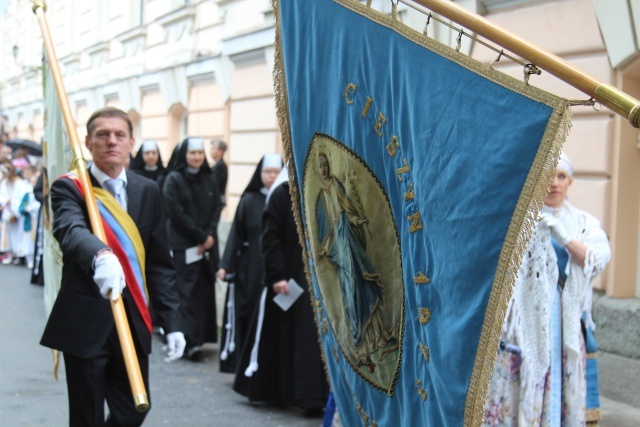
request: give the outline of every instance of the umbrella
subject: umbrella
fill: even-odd
[[[42,156],[42,146],[34,141],[23,139],[10,139],[4,143],[15,151],[19,148],[23,148],[27,149],[28,153],[35,156]]]

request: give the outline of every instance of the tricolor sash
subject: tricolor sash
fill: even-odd
[[[94,186],[93,190],[96,197],[97,203],[107,240],[106,242],[118,259],[123,269],[127,286],[144,321],[149,331],[152,331],[152,322],[148,307],[148,293],[146,285],[145,264],[145,251],[141,236],[134,222],[128,214],[108,191]],[[80,181],[75,175],[67,174],[66,177],[72,180],[84,198],[84,193]]]

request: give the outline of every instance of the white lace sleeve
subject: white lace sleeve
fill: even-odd
[[[610,260],[611,256],[611,252],[608,239],[604,231],[600,226],[599,221],[590,215],[586,214],[584,229],[579,237],[580,241],[588,246],[587,252],[583,269],[585,276],[591,279],[602,272]]]
[[[605,232],[600,226],[599,222],[596,218],[585,212],[582,212],[581,230],[577,240],[586,245],[587,249],[585,257],[584,265],[581,270],[577,264],[573,266],[577,271],[573,275],[579,287],[584,289],[578,292],[583,295],[581,307],[581,311],[586,313],[586,325],[590,330],[595,330],[596,326],[591,314],[593,295],[592,287],[593,279],[602,272],[610,260],[611,256],[611,252],[609,242]]]

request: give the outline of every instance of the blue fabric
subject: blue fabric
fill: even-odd
[[[566,248],[558,243],[555,238],[551,239],[557,257],[557,261],[559,273],[559,277],[562,279],[563,283],[566,282],[567,277],[566,270],[567,265],[569,260],[569,254]]]
[[[313,210],[301,212],[305,228],[313,216],[319,236],[342,234],[341,250],[353,255],[352,266],[377,274],[381,264],[367,266],[378,235],[388,231],[370,228],[365,250],[345,221],[339,226],[329,222],[321,198],[307,199],[303,189],[306,168],[315,167],[316,160],[311,157],[313,136],[319,133],[335,138],[335,145],[365,166],[385,193],[393,220],[386,228],[397,235],[401,254],[401,277],[383,280],[385,292],[398,285],[402,312],[400,328],[398,373],[390,390],[382,389],[367,378],[367,369],[350,362],[342,344],[353,337],[338,334],[334,319],[327,315],[327,306],[317,278],[320,271],[336,264],[316,261],[320,257],[307,238],[313,294],[319,305],[317,324],[329,326],[320,334],[331,383],[344,426],[363,425],[363,417],[380,425],[462,426],[466,399],[484,321],[485,315],[502,247],[522,189],[554,108],[515,92],[413,42],[390,29],[329,0],[279,0],[279,17],[286,83],[289,128],[292,144],[290,158],[303,199]],[[412,232],[408,216],[420,212],[422,229]],[[394,134],[399,140],[398,153],[392,158],[386,148]],[[430,279],[430,284],[414,285],[414,278],[420,271]],[[386,118],[380,137],[374,128],[381,112]],[[354,104],[345,103],[345,89],[350,82],[358,87],[348,95]],[[397,170],[406,164],[411,167],[400,182]],[[426,306],[431,311],[427,324],[419,322]],[[368,96],[373,99],[367,116],[361,115]],[[374,366],[369,366],[374,376],[381,363],[377,354]],[[405,200],[410,184],[415,192],[415,199]],[[428,363],[420,345],[429,347]],[[357,288],[360,277],[351,281]]]
[[[29,192],[25,194],[19,206],[19,211],[24,217],[23,230],[26,231],[30,231],[32,227],[31,220],[31,216],[27,208],[29,202],[30,196]]]
[[[330,392],[327,401],[324,414],[322,427],[333,427],[333,420],[336,410],[336,406],[333,392]]]
[[[587,357],[586,368],[587,395],[586,410],[594,410],[600,408],[598,375],[597,354],[597,346],[594,333],[587,327],[584,327],[585,335],[585,343],[587,356],[592,356],[591,358]],[[583,313],[582,320],[584,326],[586,319],[586,313]]]

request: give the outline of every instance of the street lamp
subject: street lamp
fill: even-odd
[[[23,72],[23,73],[40,71],[41,67],[42,66],[31,66],[21,65]],[[15,65],[20,65],[17,60],[19,52],[19,48],[17,44],[14,44],[12,48],[12,52],[14,60]]]

